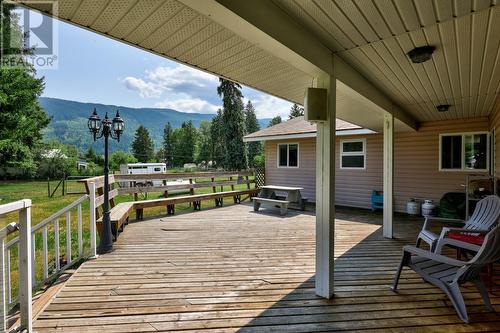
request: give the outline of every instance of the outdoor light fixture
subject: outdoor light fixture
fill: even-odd
[[[120,137],[124,130],[124,121],[120,116],[118,109],[116,115],[112,120],[109,119],[107,113],[102,121],[95,109],[95,107],[92,114],[88,120],[88,128],[93,135],[94,141],[104,136],[105,149],[104,152],[104,192],[103,215],[102,226],[103,224],[102,234],[100,240],[99,253],[106,253],[111,251],[113,247],[110,218],[109,203],[109,172],[108,149],[108,138],[110,137],[119,141]]]
[[[439,112],[444,112],[448,111],[451,105],[445,104],[441,104],[443,105],[437,105],[436,108]]]
[[[422,63],[431,59],[431,57],[436,47],[429,45],[426,46],[416,47],[407,53],[410,59],[413,63]]]

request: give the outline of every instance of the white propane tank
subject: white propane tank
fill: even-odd
[[[424,202],[421,207],[422,209],[422,215],[425,217],[429,216],[433,216],[435,215],[436,205],[434,205],[432,200],[424,200]]]
[[[410,198],[410,199],[407,203],[407,212],[409,215],[416,216],[420,215],[420,206],[416,200],[415,198]]]

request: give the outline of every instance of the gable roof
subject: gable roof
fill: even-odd
[[[255,141],[274,140],[292,138],[311,138],[316,137],[316,125],[305,120],[303,116],[300,116],[261,130],[249,134],[244,137],[244,141]],[[337,135],[342,135],[341,132],[348,134],[366,134],[373,133],[372,131],[368,130],[340,119],[336,119],[336,127]]]

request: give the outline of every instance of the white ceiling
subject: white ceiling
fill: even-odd
[[[324,44],[361,73],[419,121],[489,116],[500,85],[500,8],[494,0],[273,0],[279,7],[313,34]],[[176,0],[60,0],[57,16],[61,19],[121,41],[192,66],[233,80],[291,101],[303,103],[304,87],[311,85],[312,76],[250,42],[203,15]],[[351,91],[340,91],[337,111],[340,118],[374,129],[378,127],[363,123],[365,118],[353,119],[361,102],[355,102]],[[429,44],[437,46],[432,60],[422,64],[412,64],[405,54],[414,47]],[[453,104],[449,112],[440,114],[434,109],[437,104]],[[382,111],[371,103],[363,105],[368,114]],[[28,7],[38,7],[29,2]]]
[[[500,85],[500,8],[496,1],[450,0],[337,0],[272,0],[292,16],[303,24],[327,46],[383,90],[396,102],[420,121],[489,116]],[[434,45],[436,50],[431,60],[422,64],[412,64],[405,54],[416,46]],[[434,107],[440,104],[453,105],[448,113],[438,113]]]

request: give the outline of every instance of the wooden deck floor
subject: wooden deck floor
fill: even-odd
[[[115,251],[84,264],[73,276],[35,323],[35,331],[90,332],[149,332],[185,330],[219,332],[308,332],[325,331],[436,332],[500,331],[500,315],[485,312],[479,295],[472,286],[465,286],[464,292],[472,324],[463,325],[445,295],[407,270],[403,272],[399,295],[389,289],[399,259],[402,245],[414,241],[417,228],[422,224],[407,219],[398,221],[395,227],[396,241],[381,238],[380,216],[349,211],[339,213],[336,228],[336,296],[331,300],[322,299],[314,295],[314,276],[315,224],[313,215],[293,212],[284,218],[274,214],[252,212],[250,205],[242,204],[192,213],[131,223],[115,244]],[[496,289],[491,301],[500,312],[500,290]]]

